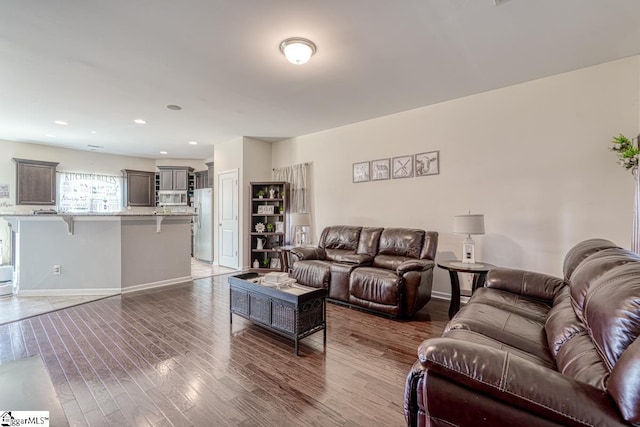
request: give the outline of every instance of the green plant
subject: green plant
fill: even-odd
[[[279,212],[282,213],[284,212],[284,207],[282,206],[279,207]]]
[[[269,267],[270,263],[270,259],[269,257],[265,257],[262,262],[264,267]]]
[[[263,197],[265,195],[265,191],[264,190],[260,190],[257,192],[257,196],[259,197]]]
[[[610,149],[618,154],[618,164],[622,165],[626,169],[631,169],[638,166],[638,159],[640,152],[639,148],[633,145],[632,141],[627,138],[624,135],[620,134],[613,138],[611,142],[613,144]]]
[[[272,232],[274,228],[273,224],[269,223],[268,222],[266,226],[267,232]]]

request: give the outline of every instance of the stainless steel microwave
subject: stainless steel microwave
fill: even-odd
[[[181,206],[188,205],[188,197],[186,191],[160,190],[158,193],[158,204],[161,206]]]

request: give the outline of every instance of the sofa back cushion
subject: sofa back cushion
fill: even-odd
[[[584,305],[583,315],[587,329],[610,371],[612,380],[606,385],[626,420],[637,424],[640,420],[640,377],[637,369],[640,365],[640,346],[636,343],[640,334],[640,261],[615,267],[595,280],[587,292]]]
[[[319,241],[319,247],[325,249],[336,249],[349,251],[355,253],[358,247],[359,240],[362,227],[354,226],[332,226],[324,228]]]
[[[363,227],[361,230],[359,244],[358,243],[357,253],[374,257],[377,255],[380,237],[384,228]]]
[[[613,242],[602,239],[588,239],[577,244],[568,251],[564,259],[563,269],[565,282],[569,282],[574,271],[579,264],[587,257],[595,253],[605,249],[618,247]]]
[[[601,276],[617,266],[623,265],[631,262],[636,263],[640,261],[640,257],[636,254],[627,250],[616,247],[604,249],[593,253],[584,259],[573,271],[569,284],[571,300],[576,316],[584,322],[584,309],[587,296],[594,283],[599,280]]]
[[[382,231],[379,241],[378,254],[382,255],[397,256],[409,258],[419,259],[422,251],[425,235],[425,231],[417,229],[395,228],[387,228]]]

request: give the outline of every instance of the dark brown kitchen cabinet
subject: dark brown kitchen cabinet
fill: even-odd
[[[208,187],[213,188],[214,186],[214,162],[206,162],[205,164],[208,168],[207,175]]]
[[[171,167],[159,166],[159,190],[168,190],[187,191],[189,186],[189,176],[193,169],[189,167]]]
[[[155,179],[155,173],[153,172],[130,170],[124,170],[124,200],[126,206],[155,206],[155,193],[154,189]]]
[[[196,190],[200,188],[205,188],[209,187],[209,182],[208,177],[209,173],[205,170],[201,171],[197,171],[195,174],[196,184]]]
[[[24,159],[15,158],[11,159],[16,163],[16,205],[56,205],[56,168],[59,163],[55,162],[40,161]]]

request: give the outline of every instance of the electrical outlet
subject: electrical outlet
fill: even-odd
[[[55,275],[59,275],[61,272],[61,266],[59,265],[54,265],[53,268],[53,274]]]

